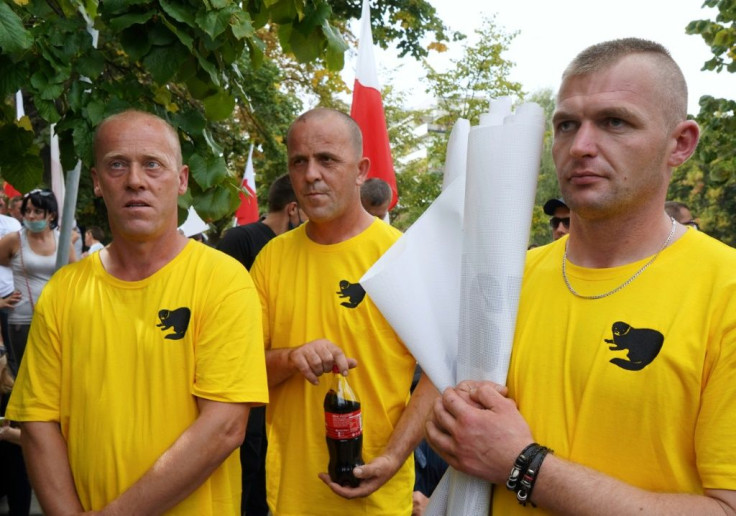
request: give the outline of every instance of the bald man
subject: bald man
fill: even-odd
[[[414,478],[412,451],[421,439],[422,423],[436,391],[424,377],[409,399],[415,360],[359,284],[361,276],[399,237],[401,233],[364,211],[359,194],[369,168],[369,161],[362,157],[362,136],[358,126],[346,113],[318,108],[299,116],[287,133],[288,172],[299,203],[309,219],[305,224],[270,241],[258,255],[251,272],[262,300],[267,365],[271,402],[267,414],[268,455],[266,468],[268,504],[274,514],[318,514],[324,516],[352,514],[405,515],[411,513]],[[346,376],[363,405],[363,458],[366,464],[352,469],[358,487],[333,483],[326,473],[329,459],[326,443],[323,401],[329,389],[333,367]]]
[[[189,169],[183,162],[177,131],[159,117],[139,111],[126,111],[103,120],[95,135],[94,193],[105,201],[113,243],[77,263],[63,268],[52,278],[36,306],[28,345],[6,416],[22,423],[22,445],[31,480],[45,514],[123,514],[240,515],[240,465],[237,450],[243,440],[250,405],[268,401],[258,296],[246,271],[235,259],[177,233],[177,198],[187,191]]]

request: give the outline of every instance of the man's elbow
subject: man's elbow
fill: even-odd
[[[243,443],[245,438],[249,412],[249,408],[246,404],[242,413],[239,417],[233,417],[223,424],[221,438],[222,446],[227,449],[229,453],[240,447]]]

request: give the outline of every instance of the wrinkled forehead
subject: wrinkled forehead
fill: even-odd
[[[290,156],[307,146],[314,150],[320,148],[327,149],[340,150],[342,154],[351,152],[359,158],[362,153],[362,143],[359,137],[353,134],[353,128],[349,126],[347,120],[342,116],[329,110],[315,110],[297,119],[292,125],[287,135],[287,151]]]
[[[116,156],[121,153],[133,153],[143,156],[162,158],[169,156],[174,159],[177,165],[181,165],[181,150],[177,134],[174,129],[162,120],[154,116],[143,113],[134,112],[117,115],[103,122],[98,129],[95,139],[95,157],[96,161]]]

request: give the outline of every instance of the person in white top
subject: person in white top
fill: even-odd
[[[86,229],[84,236],[84,244],[89,248],[86,252],[81,255],[85,257],[91,254],[104,248],[104,244],[101,242],[104,238],[104,233],[101,228],[95,226],[91,226]]]
[[[9,266],[0,265],[0,297],[9,303],[11,308],[7,308],[0,309],[0,333],[2,337],[2,342],[7,346],[9,341],[8,330],[9,325],[8,320],[9,313],[12,306],[20,300],[20,293],[15,290],[12,270]],[[0,214],[0,238],[4,237],[7,233],[18,232],[21,228],[20,222],[11,216]],[[17,371],[17,364],[14,357],[9,352],[8,357],[8,365],[12,371]]]
[[[12,373],[17,374],[25,347],[34,307],[43,288],[56,269],[57,233],[54,229],[58,226],[58,204],[52,191],[47,189],[34,189],[23,196],[21,207],[23,229],[6,234],[0,241],[0,265],[12,267],[15,290],[20,292],[20,298],[9,317],[9,348],[14,360],[16,369]],[[71,244],[69,261],[76,261],[76,255]]]

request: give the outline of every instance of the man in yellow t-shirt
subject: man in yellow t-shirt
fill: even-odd
[[[736,514],[736,311],[736,251],[681,224],[666,214],[663,207],[673,168],[685,162],[695,150],[700,133],[696,122],[687,119],[687,89],[681,70],[661,44],[630,38],[593,45],[577,56],[564,72],[553,119],[554,135],[553,154],[563,198],[571,211],[570,235],[528,253],[507,388],[485,382],[467,382],[445,392],[427,424],[428,440],[452,466],[495,483],[493,514],[528,514],[530,501],[540,514]]]
[[[75,513],[104,510],[104,514],[240,515],[240,469],[237,451],[244,435],[250,405],[268,401],[257,294],[249,276],[235,260],[182,236],[177,232],[177,198],[187,190],[188,168],[183,165],[176,130],[155,115],[128,110],[103,121],[95,136],[95,166],[92,170],[95,194],[105,199],[113,241],[104,250],[59,271],[47,285],[37,305],[28,347],[6,416],[22,423],[22,444],[32,483],[45,513]]]
[[[412,451],[421,439],[421,427],[436,391],[428,380],[422,377],[410,400],[409,394],[415,362],[358,282],[366,270],[394,243],[400,233],[364,210],[360,200],[360,187],[368,173],[369,161],[362,157],[362,136],[356,122],[341,112],[318,108],[301,115],[290,127],[287,137],[289,175],[300,205],[309,218],[307,223],[270,241],[257,256],[251,272],[263,305],[267,368],[271,399],[267,414],[267,494],[269,506],[275,516],[305,515],[323,516],[353,514],[410,515],[412,506],[413,474]],[[331,379],[321,376],[333,370],[333,365],[347,377],[361,402],[363,421],[363,457],[366,464],[352,471],[360,482],[357,487],[346,487],[330,481],[327,471],[328,461],[323,404]]]

